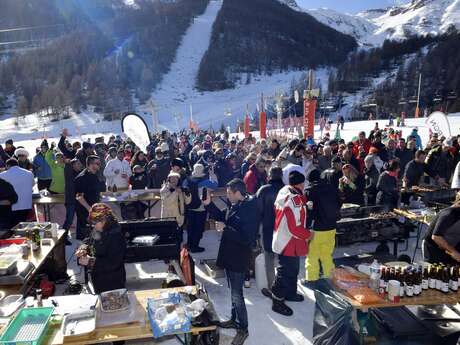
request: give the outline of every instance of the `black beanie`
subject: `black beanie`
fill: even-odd
[[[305,176],[301,173],[297,171],[293,171],[289,173],[289,185],[293,186],[304,183],[305,181]]]

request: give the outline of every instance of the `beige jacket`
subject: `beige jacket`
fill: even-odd
[[[169,182],[163,185],[160,191],[161,201],[161,218],[175,218],[178,224],[178,226],[182,226],[184,224],[185,214],[185,203],[190,202],[189,197],[185,196],[182,191],[178,192],[177,189],[171,192],[169,186]]]

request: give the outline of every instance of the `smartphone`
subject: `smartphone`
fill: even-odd
[[[201,201],[202,199],[203,201],[207,199],[207,192],[208,194],[207,188],[203,188],[202,191]]]

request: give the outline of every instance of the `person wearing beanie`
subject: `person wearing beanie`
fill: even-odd
[[[275,223],[272,246],[273,253],[278,254],[279,264],[272,288],[272,310],[282,315],[289,316],[293,315],[293,310],[285,304],[285,301],[300,302],[304,300],[303,295],[297,293],[297,279],[299,272],[300,261],[299,257],[308,255],[308,241],[312,239],[313,234],[307,227],[307,199],[303,192],[305,184],[305,176],[296,170],[289,173],[289,184],[280,190],[275,201]]]
[[[16,148],[13,143],[13,141],[12,139],[8,139],[7,141],[6,139],[4,151],[8,156],[8,158],[12,158],[14,155],[14,151],[15,153]]]
[[[14,155],[17,159],[19,166],[20,167],[26,170],[33,171],[33,166],[29,159],[28,160],[29,154],[29,152],[23,147],[19,147],[14,151]]]
[[[180,175],[180,179],[178,185],[181,186],[186,179],[187,177],[187,173],[185,169],[185,165],[184,161],[180,158],[174,158],[171,162],[171,171],[179,174]]]
[[[39,152],[35,156],[33,160],[33,171],[34,175],[37,179],[37,186],[39,191],[47,189],[50,187],[52,179],[51,169],[49,165],[46,161],[45,156],[49,148],[47,143],[45,139],[41,144]]]
[[[256,194],[256,198],[259,212],[259,220],[262,226],[262,236],[265,261],[265,266],[267,278],[268,288],[263,288],[261,292],[265,296],[271,298],[272,292],[270,291],[274,281],[275,269],[275,255],[272,249],[273,234],[275,223],[275,213],[274,204],[279,191],[285,186],[282,180],[283,172],[280,167],[272,167],[269,172],[269,178],[268,183],[260,188],[259,189]]]
[[[309,245],[309,251],[306,260],[306,283],[308,287],[313,287],[315,283],[320,277],[320,263],[321,265],[323,274],[322,278],[328,278],[334,266],[332,257],[335,246],[335,240],[337,221],[340,217],[340,211],[341,205],[338,192],[333,186],[321,179],[321,174],[319,170],[313,170],[309,175],[309,180],[310,184],[306,191],[308,199],[308,204],[310,227],[314,232],[314,236]]]
[[[204,189],[208,194],[213,190],[218,188],[218,184],[215,175],[207,176],[204,165],[197,163],[193,167],[192,175],[186,179],[183,184],[183,188],[185,195],[185,202],[187,206],[187,210],[186,214],[187,220],[187,246],[192,253],[203,252],[205,249],[199,246],[205,228],[205,224],[207,216],[207,212],[202,202]]]
[[[176,219],[179,228],[181,229],[184,223],[185,217],[185,200],[186,198],[179,184],[181,177],[180,173],[173,172],[171,171],[168,176],[167,180],[163,186],[160,191],[161,201],[161,218],[172,218]]]

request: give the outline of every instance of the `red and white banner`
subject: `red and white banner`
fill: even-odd
[[[314,135],[314,127],[315,119],[316,105],[317,101],[314,99],[306,99],[304,102],[304,138],[307,138],[309,136],[313,137]]]

